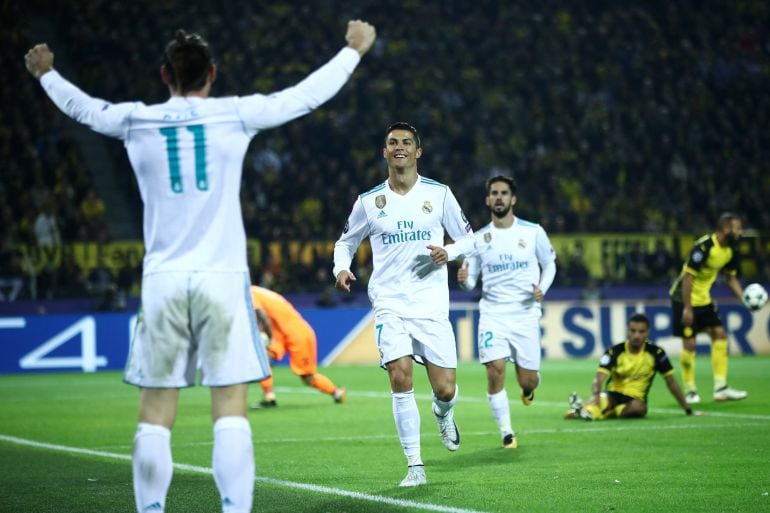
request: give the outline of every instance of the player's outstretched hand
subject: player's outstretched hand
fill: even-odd
[[[50,50],[45,42],[44,44],[37,44],[25,54],[25,65],[27,69],[36,79],[40,79],[42,75],[53,69],[54,54]]]
[[[348,44],[348,47],[355,49],[362,56],[370,49],[376,38],[376,32],[373,26],[366,22],[361,20],[350,20],[348,23],[347,30],[345,38]]]

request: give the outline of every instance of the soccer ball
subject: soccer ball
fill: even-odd
[[[758,283],[751,283],[745,289],[742,298],[744,305],[749,309],[753,311],[761,309],[768,301],[768,294],[764,287]]]

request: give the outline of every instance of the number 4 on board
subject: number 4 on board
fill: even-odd
[[[80,368],[85,372],[95,372],[98,367],[103,367],[107,365],[107,358],[96,355],[96,326],[94,318],[90,316],[86,316],[46,341],[35,349],[22,357],[19,362],[20,368],[26,369]],[[80,335],[81,343],[80,356],[52,357],[46,357],[53,351],[77,336]]]

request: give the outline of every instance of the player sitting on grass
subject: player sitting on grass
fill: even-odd
[[[579,396],[573,392],[569,398],[569,409],[564,417],[568,419],[601,420],[613,418],[641,418],[647,415],[647,396],[656,372],[661,374],[665,380],[669,390],[687,415],[693,414],[674,376],[674,369],[663,349],[655,345],[648,339],[650,324],[648,317],[639,312],[630,317],[627,329],[627,339],[607,350],[601,358],[597,372],[592,384],[592,396],[584,405]],[[602,386],[606,381],[606,388],[602,391]]]

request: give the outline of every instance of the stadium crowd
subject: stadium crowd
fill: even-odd
[[[513,174],[525,199],[516,208],[522,218],[537,219],[549,233],[623,232],[669,234],[708,232],[720,211],[737,210],[747,218],[747,227],[770,233],[770,171],[770,118],[770,5],[759,0],[719,3],[650,1],[643,4],[554,0],[543,2],[416,2],[331,0],[303,4],[200,1],[178,10],[172,2],[60,2],[49,19],[62,46],[52,50],[67,57],[79,84],[92,95],[115,101],[142,97],[146,103],[163,101],[168,95],[158,77],[158,46],[180,26],[207,36],[219,65],[217,95],[272,91],[296,82],[334,50],[334,36],[347,18],[365,17],[378,27],[379,41],[360,77],[321,110],[294,123],[257,137],[247,158],[241,197],[247,233],[259,241],[336,240],[356,195],[381,182],[385,165],[378,147],[390,122],[404,120],[416,125],[430,146],[419,167],[426,176],[450,184],[476,230],[485,223],[489,213],[478,198],[489,175]],[[15,245],[110,240],[109,209],[100,199],[89,168],[75,140],[73,128],[24,74],[22,57],[30,43],[32,14],[23,3],[3,3],[2,59],[10,76],[21,78],[0,85],[1,258],[24,268]],[[310,265],[278,266],[267,259],[254,278],[287,293],[303,287],[318,290],[331,283],[329,255],[319,255]],[[140,223],[140,200],[121,146],[105,140],[127,193],[134,196],[138,240]],[[633,278],[637,284],[655,280],[654,257],[636,258],[645,270]]]

